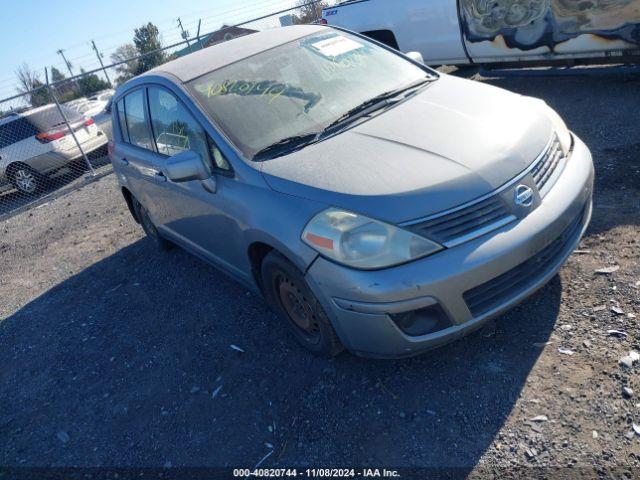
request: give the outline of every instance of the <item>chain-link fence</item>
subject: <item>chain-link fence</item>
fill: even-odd
[[[310,0],[310,2],[223,27],[215,32],[199,33],[195,37],[108,65],[62,80],[51,79],[45,70],[46,82],[29,91],[0,100],[0,220],[37,205],[98,179],[112,171],[108,153],[108,143],[112,136],[111,116],[112,78],[118,78],[118,72],[136,70],[136,66],[160,55],[166,61],[264,28],[266,20],[276,20],[282,27],[296,22],[295,12],[305,8],[312,13],[303,20],[312,23],[320,20],[319,0]]]
[[[0,219],[28,207],[36,205],[53,196],[86,183],[111,170],[107,152],[107,145],[111,130],[110,107],[108,100],[95,100],[83,99],[63,104],[59,103],[55,87],[44,86],[25,94],[0,103],[0,111],[6,112],[0,118]],[[13,107],[17,104],[38,106]],[[106,98],[110,92],[104,92]]]

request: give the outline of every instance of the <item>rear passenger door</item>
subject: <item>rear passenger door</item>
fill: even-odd
[[[132,91],[119,100],[116,105],[121,138],[122,142],[115,142],[112,158],[115,170],[123,173],[133,194],[147,210],[154,223],[161,213],[159,208],[161,199],[164,194],[166,179],[161,171],[151,134],[147,110],[145,88],[139,88]]]

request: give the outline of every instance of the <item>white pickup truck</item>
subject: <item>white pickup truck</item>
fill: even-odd
[[[322,23],[341,27],[363,34],[404,52],[419,51],[427,64],[435,65],[494,64],[512,64],[521,66],[529,64],[626,63],[640,63],[640,0],[351,0],[323,9]]]

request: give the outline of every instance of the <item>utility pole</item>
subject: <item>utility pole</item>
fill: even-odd
[[[58,51],[57,49],[57,53],[61,55],[67,67],[71,77],[75,77],[74,76],[72,69],[71,64],[67,59],[64,54],[64,50],[63,49],[59,49]]]
[[[180,17],[178,17],[177,20],[178,25],[182,32],[182,35],[181,35],[184,40],[186,40],[187,46],[190,47],[189,38],[189,34],[183,27]]]
[[[95,52],[100,64],[104,74],[110,87],[112,87],[112,85],[106,69],[104,66],[102,59],[102,55],[98,50],[95,44],[94,40],[91,40],[92,47]]]
[[[67,67],[71,77],[72,79],[74,76],[71,64],[67,59],[64,54],[64,50],[63,49],[59,49],[58,51],[57,49],[57,53],[61,55]],[[74,82],[76,86],[82,95],[83,94],[82,89],[77,79],[75,79]]]
[[[198,24],[197,33],[196,35],[198,44],[202,49],[201,38],[200,40],[200,35],[201,19],[199,19]]]

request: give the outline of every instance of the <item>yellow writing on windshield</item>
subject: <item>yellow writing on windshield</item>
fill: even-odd
[[[271,81],[257,81],[235,80],[225,80],[224,82],[211,84],[199,87],[200,91],[208,98],[224,95],[229,95],[231,94],[245,96],[253,95],[267,97],[270,104],[277,100],[286,91],[287,86],[279,82]]]

